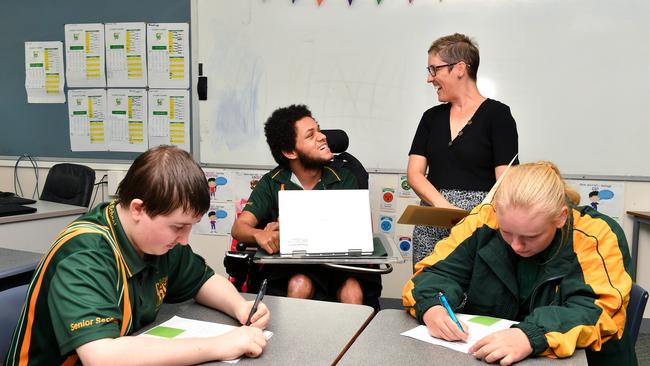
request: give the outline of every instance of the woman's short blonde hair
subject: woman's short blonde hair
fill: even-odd
[[[563,207],[578,204],[580,200],[579,193],[567,185],[561,176],[559,170],[552,162],[546,161],[529,163],[513,166],[508,170],[495,194],[494,200],[497,208],[524,208],[534,210],[540,214],[545,215],[550,219],[557,219],[561,214]]]

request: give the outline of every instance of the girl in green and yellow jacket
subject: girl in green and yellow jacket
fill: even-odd
[[[504,178],[494,197],[494,204],[479,205],[462,221],[452,229],[449,237],[439,242],[432,254],[417,264],[415,274],[404,287],[403,302],[408,311],[427,327],[432,336],[447,340],[466,340],[472,328],[461,323],[464,332],[453,322],[440,302],[438,293],[442,291],[453,309],[463,313],[492,316],[519,321],[512,328],[494,333],[476,342],[470,349],[470,353],[483,360],[508,365],[530,356],[570,357],[577,348],[585,348],[590,365],[637,365],[633,343],[624,331],[632,280],[629,274],[630,258],[627,243],[621,228],[614,220],[588,207],[574,207],[579,201],[578,193],[566,186],[555,166],[547,161],[513,166]]]

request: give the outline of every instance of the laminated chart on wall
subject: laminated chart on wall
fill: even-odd
[[[148,106],[149,112],[149,146],[152,147],[162,144],[175,145],[187,151],[190,151],[189,138],[190,110],[189,101],[189,90],[161,89],[150,89]]]
[[[94,24],[65,24],[66,71],[67,81],[69,87],[106,87],[106,82],[104,68],[105,64],[104,29],[104,25],[100,23]]]
[[[148,68],[148,79],[149,87],[154,88],[189,88],[189,81],[190,77],[189,68],[189,27],[187,23],[149,23],[147,26],[147,46]]]
[[[107,89],[108,121],[107,125],[108,147],[109,151],[143,152],[148,148],[147,123],[148,118],[147,109],[148,98],[146,89]]]
[[[29,103],[65,103],[64,84],[63,42],[58,41],[52,41],[50,42],[25,42],[25,86]]]
[[[106,89],[68,89],[68,99],[70,142],[72,151],[108,151],[106,124]]]
[[[105,23],[106,74],[108,87],[147,87],[146,38],[146,26],[144,22],[135,22],[131,23]]]

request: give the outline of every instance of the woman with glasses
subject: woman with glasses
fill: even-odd
[[[518,138],[515,121],[508,106],[495,100],[484,97],[478,90],[476,82],[479,63],[479,52],[475,43],[467,36],[457,33],[435,40],[428,51],[427,82],[432,84],[436,91],[440,104],[429,109],[422,116],[410,149],[407,173],[408,182],[420,198],[423,205],[469,210],[480,203],[518,151]],[[417,263],[430,254],[438,241],[449,235],[449,229],[422,226],[415,226],[413,234],[413,264]]]

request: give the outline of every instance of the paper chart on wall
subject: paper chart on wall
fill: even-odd
[[[425,325],[421,325],[405,332],[401,333],[401,335],[413,338],[418,340],[452,349],[461,352],[468,353],[470,347],[479,340],[497,331],[507,329],[518,322],[491,317],[456,313],[457,318],[468,326],[469,337],[466,342],[462,342],[458,341],[454,342],[448,341],[433,337],[429,333]]]
[[[58,41],[53,41],[49,42],[25,42],[25,86],[29,103],[64,103],[66,99],[63,91],[64,81],[63,43]]]
[[[149,89],[148,115],[149,131],[149,146],[152,147],[162,144],[175,145],[187,151],[190,151],[189,138],[190,110],[189,107],[189,90],[161,89]]]
[[[146,48],[145,44],[146,38],[146,26],[144,22],[134,22],[132,23],[106,23],[105,28],[106,62],[106,69],[107,83],[108,87],[147,87],[147,71]]]
[[[107,101],[108,107],[107,111],[108,119],[107,127],[108,131],[108,150],[113,151],[143,152],[148,148],[147,123],[148,116],[147,111],[147,93],[145,89],[108,89],[107,94]]]
[[[66,24],[64,28],[65,32],[66,66],[66,70],[67,82],[69,87],[106,87],[106,81],[104,69],[105,65],[104,30],[104,25],[100,23],[94,24]]]
[[[149,86],[153,88],[188,88],[190,75],[189,72],[189,27],[187,23],[149,23],[147,26],[147,46]]]
[[[71,151],[108,151],[106,124],[106,89],[68,89],[68,96],[69,125],[70,137]]]

